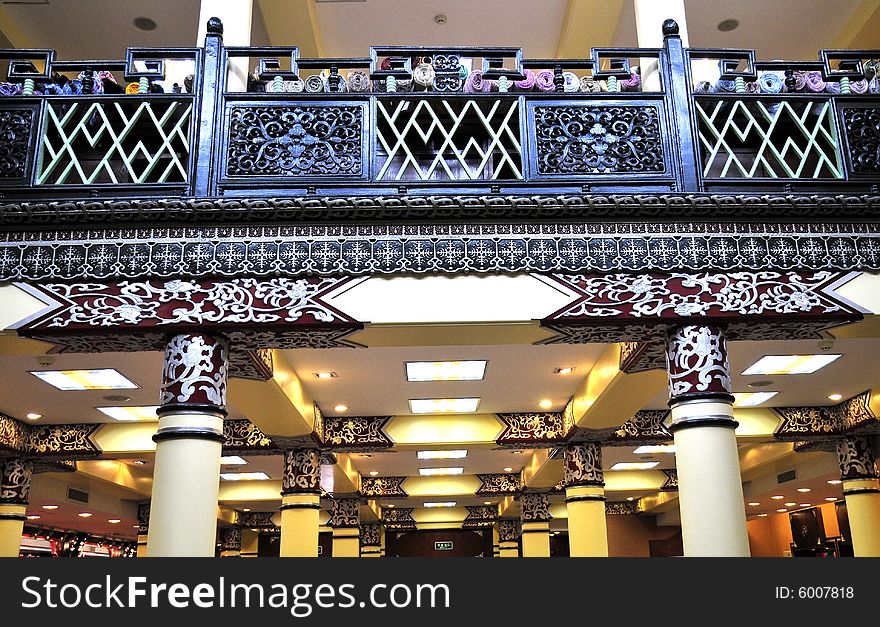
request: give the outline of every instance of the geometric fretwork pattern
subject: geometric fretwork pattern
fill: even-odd
[[[377,100],[376,148],[378,152],[376,180],[476,180],[523,179],[521,149],[519,134],[519,104],[517,99],[420,100],[397,99],[393,100]]]
[[[807,178],[838,179],[843,177],[838,149],[831,101],[707,99],[699,98],[695,100],[699,127],[699,140],[704,178]]]
[[[47,104],[46,125],[41,138],[42,147],[36,183],[40,185],[73,184],[100,184],[185,183],[187,178],[192,100],[183,100],[139,102],[135,100],[108,102],[65,101]]]

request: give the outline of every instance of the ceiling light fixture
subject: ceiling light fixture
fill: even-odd
[[[376,476],[380,473],[379,472],[374,470],[369,472],[370,476]]]
[[[146,461],[142,460],[133,460],[131,463],[134,465],[140,465],[138,466],[146,465]]]
[[[25,517],[29,520],[37,520],[41,518],[39,515],[28,515]]]
[[[785,507],[793,507],[797,504],[794,502],[788,502],[784,503]]]
[[[27,419],[32,420],[37,420],[41,418],[43,414],[35,413],[30,413],[26,414]]]
[[[521,450],[514,450],[510,452],[514,455],[519,455],[523,454],[523,451]]]
[[[156,421],[158,418],[156,412],[159,406],[122,406],[118,407],[96,407],[97,410],[115,420],[124,422],[145,421]]]
[[[390,508],[394,508],[396,505],[392,503],[384,506],[385,507]]]
[[[359,455],[360,458],[370,458],[373,456],[370,454],[364,453]]]
[[[791,374],[811,374],[826,366],[842,356],[839,354],[812,355],[769,355],[763,357],[743,371],[741,375],[768,375]]]
[[[778,508],[776,511],[780,513],[786,512],[789,511],[785,508]]]
[[[90,370],[62,370],[31,371],[31,374],[58,389],[65,391],[72,391],[98,389],[137,389],[139,386],[130,381],[115,369],[94,369]]]
[[[760,506],[760,502],[749,502],[748,505],[751,506]]]
[[[57,505],[44,505],[43,504],[42,509],[47,510],[56,510],[60,507]]]
[[[800,502],[799,507],[811,507],[811,503],[801,503]]]
[[[757,515],[759,516],[757,517],[766,517],[769,515],[766,513],[761,513]]]
[[[251,508],[242,508],[242,511],[245,512],[250,512],[251,510]]]
[[[784,496],[782,495],[773,495],[769,498],[776,500],[779,500],[784,499]]]
[[[483,504],[488,506],[492,504],[491,501],[484,501]]]
[[[117,524],[121,523],[121,519],[108,519],[108,521],[107,522],[111,524]]]
[[[481,398],[473,397],[467,398],[446,398],[424,399],[409,399],[409,405],[411,413],[416,414],[459,413],[472,413],[476,412]]]
[[[834,393],[827,396],[828,399],[836,402],[842,400],[843,397],[842,394],[836,393]]]
[[[805,487],[801,487],[803,488],[799,488],[795,491],[802,493],[806,493],[811,491],[811,488]]]
[[[779,392],[773,391],[770,392],[734,393],[734,407],[755,407],[776,396]]]
[[[662,453],[673,454],[677,451],[675,445],[644,445],[634,449],[633,453],[639,455]]]
[[[831,502],[832,501],[836,501],[838,500],[837,497],[827,497],[823,500]]]
[[[546,399],[539,401],[538,406],[543,409],[549,409],[553,406],[553,402],[549,400]]]
[[[513,471],[513,468],[511,467],[506,467],[502,470],[504,470],[504,472],[508,472],[508,473]]]
[[[454,501],[449,501],[445,502],[426,502],[422,505],[427,508],[436,508],[451,507],[455,507],[457,503]]]
[[[487,360],[473,360],[471,361],[447,361],[425,362],[405,362],[406,376],[408,382],[452,381],[475,381],[484,379]]]
[[[348,411],[349,407],[347,405],[341,404],[337,404],[339,405],[334,406],[334,410],[338,413],[343,413],[347,411]]]
[[[630,501],[634,501],[634,497],[627,497],[626,500],[632,502]]]
[[[576,369],[575,367],[564,367],[560,368],[556,368],[554,371],[555,374],[566,375],[573,373]]]
[[[264,472],[235,472],[231,473],[220,473],[220,478],[228,481],[251,480],[268,480],[270,477]]]
[[[842,480],[836,479],[832,479],[834,480],[828,480],[827,483],[831,485],[838,485],[842,483]]]
[[[653,468],[660,464],[658,461],[653,461],[649,462],[619,462],[612,465],[610,470],[614,471],[631,470],[645,470]]]
[[[422,460],[433,459],[459,459],[467,457],[467,450],[461,449],[452,450],[430,451],[425,450],[417,452],[417,458]]]
[[[220,461],[221,465],[245,465],[249,463],[240,456],[221,456]]]
[[[718,23],[717,29],[722,32],[729,32],[734,30],[738,28],[740,24],[739,20],[732,18],[728,18]]]
[[[418,473],[422,476],[437,476],[460,475],[464,472],[462,467],[446,467],[444,468],[420,468]]]
[[[137,17],[133,19],[133,25],[137,28],[141,30],[148,31],[154,31],[157,27],[157,23],[150,18],[144,17]]]
[[[77,514],[80,517],[84,518],[88,518],[93,516],[93,513],[87,512],[82,512]]]
[[[328,371],[326,372],[314,372],[313,374],[316,378],[321,379],[326,379],[337,378],[338,376],[336,372]]]

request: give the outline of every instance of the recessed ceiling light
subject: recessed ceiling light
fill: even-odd
[[[422,476],[437,476],[456,475],[460,475],[464,472],[462,467],[447,467],[445,468],[420,468],[418,473]]]
[[[120,406],[118,407],[96,407],[96,409],[113,419],[119,421],[129,422],[134,421],[156,421],[158,417],[156,413],[158,406]]]
[[[635,454],[641,455],[659,453],[664,453],[673,454],[677,451],[675,445],[644,445],[637,448],[632,452]]]
[[[239,456],[221,456],[220,461],[221,465],[246,465],[248,462]]]
[[[44,505],[43,504],[42,509],[47,510],[56,510],[60,507],[57,505]]]
[[[221,478],[228,481],[251,480],[268,480],[270,477],[264,472],[242,472],[238,473],[220,473]]]
[[[752,388],[756,388],[767,387],[773,385],[773,381],[769,380],[758,380],[760,381],[755,381],[748,384],[748,387]]]
[[[328,371],[326,372],[314,372],[313,374],[316,378],[321,379],[326,379],[337,378],[338,376],[336,372]]]
[[[429,459],[459,459],[467,457],[467,450],[461,449],[455,449],[457,450],[434,451],[417,451],[417,458],[422,460]]]
[[[372,476],[376,476],[380,473],[379,472],[374,470],[375,471],[371,471],[368,473]]]
[[[801,487],[803,488],[799,488],[796,490],[797,492],[806,493],[811,491],[811,488],[805,487]]]
[[[632,502],[630,501],[634,501],[634,497],[627,497],[627,499],[625,500]]]
[[[251,510],[251,508],[242,508],[242,511],[245,512],[250,512]]]
[[[791,374],[809,374],[815,372],[839,358],[841,354],[822,354],[820,355],[769,355],[763,357],[743,371],[742,375],[768,375]]]
[[[769,498],[776,500],[780,500],[784,498],[784,496],[782,495],[773,495]]]
[[[28,515],[25,517],[29,520],[37,520],[41,518],[39,515]]]
[[[576,369],[575,367],[564,367],[560,368],[556,368],[554,371],[555,374],[565,375],[573,373]]]
[[[549,409],[553,406],[553,402],[549,400],[546,399],[539,401],[538,406],[543,409]]]
[[[133,460],[131,463],[135,465],[144,465],[147,463],[143,460]]]
[[[483,504],[488,506],[492,504],[491,501],[484,501]]]
[[[338,413],[343,413],[347,411],[348,411],[349,407],[343,404],[339,404],[334,406],[334,410]]]
[[[801,503],[800,502],[799,507],[811,507],[811,503]]]
[[[774,391],[772,392],[734,393],[734,406],[739,407],[752,407],[757,406],[768,400],[779,393]]]
[[[833,479],[835,480],[828,480],[827,483],[831,485],[838,485],[842,483],[842,481],[838,479]]]
[[[455,507],[457,502],[453,501],[448,501],[446,502],[426,502],[422,505],[427,508]]]
[[[391,508],[394,508],[396,505],[392,503],[391,504],[387,504],[383,507]]]
[[[766,513],[761,513],[757,515],[759,516],[757,517],[766,517],[769,515]]]
[[[82,512],[77,514],[80,517],[84,518],[88,518],[93,516],[93,513],[87,512]]]
[[[842,394],[836,393],[835,393],[828,395],[828,399],[832,401],[839,401],[843,398]]]
[[[121,519],[108,519],[108,521],[107,522],[111,524],[116,524],[121,523]]]
[[[415,414],[456,413],[475,413],[481,398],[470,397],[468,398],[447,398],[425,399],[409,399],[410,411]]]
[[[131,400],[129,396],[116,394],[111,394],[109,395],[102,396],[102,399],[111,402],[118,403],[127,402]]]
[[[137,28],[141,30],[148,31],[152,31],[156,29],[157,25],[155,21],[149,18],[145,17],[137,17],[133,19],[133,25]]]
[[[37,420],[41,418],[43,414],[35,413],[30,413],[26,414],[27,419],[32,420]]]
[[[445,381],[472,381],[484,379],[487,360],[474,360],[470,361],[447,361],[425,362],[405,362],[407,381],[412,382]]]
[[[513,468],[511,467],[506,467],[502,470],[504,470],[504,472],[512,472],[513,470]]]
[[[58,389],[66,391],[77,390],[104,389],[135,389],[139,387],[114,369],[95,369],[91,370],[71,370],[61,371],[57,370],[39,371],[30,371],[33,375]]]
[[[521,450],[514,450],[510,452],[515,455],[520,455],[524,452]]]
[[[780,513],[786,512],[789,511],[785,508],[778,508],[776,511]]]
[[[760,502],[749,502],[748,505],[751,506],[760,506]]]
[[[783,504],[786,506],[784,507],[793,507],[797,504],[793,502],[787,502]]]
[[[720,21],[717,26],[717,29],[722,32],[729,32],[734,30],[738,28],[740,24],[739,20],[732,18],[731,18]]]
[[[610,470],[645,470],[653,468],[660,464],[658,461],[653,461],[649,462],[619,462],[612,465]]]
[[[823,500],[828,501],[836,501],[838,500],[837,497],[827,497]]]
[[[371,454],[363,453],[364,454],[359,454],[359,457],[362,458],[371,458],[372,456]]]

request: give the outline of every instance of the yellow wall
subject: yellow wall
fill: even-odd
[[[747,523],[751,552],[752,557],[781,557],[790,550],[792,539],[789,516],[788,512],[771,514],[767,517],[750,519]],[[826,538],[836,537],[840,535],[834,503],[825,503],[819,506],[822,516]]]

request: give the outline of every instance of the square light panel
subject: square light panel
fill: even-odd
[[[410,413],[417,414],[456,413],[475,413],[479,404],[480,398],[439,398],[437,399],[409,399]]]
[[[220,477],[224,480],[230,481],[253,480],[268,480],[270,477],[264,472],[232,472],[230,473],[220,473]]]
[[[434,451],[417,451],[417,458],[422,460],[431,459],[461,459],[467,457],[467,450],[438,450]]]
[[[474,360],[470,361],[409,362],[405,362],[407,379],[411,382],[438,381],[468,381],[483,380],[487,361],[483,360]]]
[[[422,504],[426,508],[456,507],[456,502],[452,501],[447,502],[426,502]]]
[[[114,369],[96,369],[94,370],[70,370],[60,371],[56,370],[42,371],[30,371],[33,375],[58,389],[66,391],[79,390],[136,389],[140,387],[129,380],[120,373]]]
[[[246,465],[248,462],[239,456],[221,456],[220,461],[221,465]]]
[[[769,392],[746,393],[733,393],[735,399],[734,404],[735,407],[754,407],[763,403],[778,394],[778,392]]]
[[[447,467],[445,468],[420,468],[418,473],[422,476],[437,476],[460,475],[464,472],[462,467]]]
[[[156,413],[158,406],[132,406],[120,407],[97,407],[96,409],[113,419],[119,421],[155,421],[159,418]]]
[[[675,445],[644,445],[636,448],[633,452],[638,455],[645,454],[653,454],[660,453],[675,454],[676,450]]]
[[[650,462],[617,462],[609,469],[613,471],[618,470],[647,470],[655,467],[660,463],[657,461]]]
[[[826,366],[839,358],[841,354],[823,354],[821,355],[768,355],[763,357],[743,371],[742,375],[767,375],[790,374],[810,374]]]

